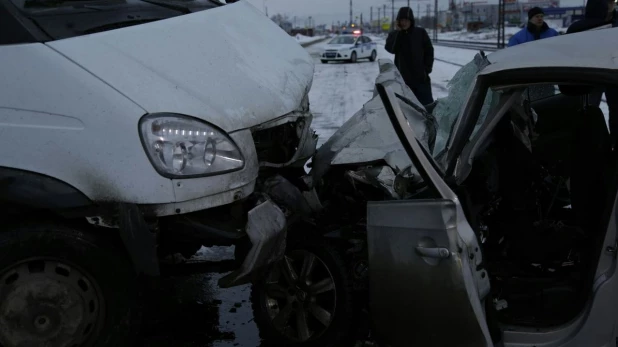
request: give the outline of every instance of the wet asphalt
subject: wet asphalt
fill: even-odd
[[[227,273],[194,273],[192,274],[167,275],[147,297],[146,317],[138,346],[151,347],[223,347],[233,346],[244,347],[267,347],[260,341],[257,328],[254,322],[250,300],[250,284],[228,289],[218,288],[217,281]],[[202,260],[224,260],[233,258],[233,248],[222,247],[214,250],[203,248],[195,258]]]

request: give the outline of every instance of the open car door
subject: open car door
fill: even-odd
[[[370,306],[376,338],[392,347],[423,346],[493,346],[485,316],[484,301],[490,290],[489,277],[483,266],[483,258],[478,238],[467,221],[457,197],[441,177],[440,170],[416,137],[403,114],[396,96],[390,88],[377,84],[377,89],[396,132],[416,168],[435,197],[431,199],[369,202],[367,223],[370,278]]]

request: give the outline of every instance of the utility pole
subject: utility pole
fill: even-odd
[[[439,15],[438,8],[438,0],[434,0],[434,36],[434,41],[437,41],[438,39],[438,13]]]
[[[350,6],[349,21],[350,21],[349,24],[350,26],[353,22],[353,0],[350,0]]]
[[[394,4],[394,0],[392,0],[392,20],[391,29],[394,29],[395,27],[395,16],[394,12],[395,8]]]
[[[503,0],[499,0],[498,26],[497,49],[504,48],[505,44],[505,1]]]
[[[363,13],[361,13],[360,18],[360,29],[362,33],[363,31]]]
[[[373,30],[373,7],[370,7],[370,26]]]
[[[418,2],[417,5],[417,16],[421,16],[420,6],[420,2]]]
[[[381,10],[379,6],[378,9],[378,29],[380,33],[382,31],[381,26],[382,28],[382,23]]]

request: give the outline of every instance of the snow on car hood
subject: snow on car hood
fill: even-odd
[[[252,127],[285,115],[299,108],[312,84],[314,66],[310,55],[290,36],[245,0],[230,5],[150,23],[84,36],[51,42],[48,45],[104,81],[149,112],[172,112],[198,117],[229,131]]]

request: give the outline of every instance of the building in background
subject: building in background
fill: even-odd
[[[477,30],[481,28],[498,26],[499,12],[499,4],[488,4],[487,1],[464,1],[457,6],[455,10],[449,10],[450,14],[439,18],[439,22],[443,23],[448,27],[449,22],[454,31],[456,27],[462,27]],[[533,7],[538,7],[543,8],[547,15],[548,10],[559,8],[560,4],[560,0],[530,0],[526,1],[512,0],[505,0],[505,19],[507,26],[520,26],[528,21],[527,12]],[[453,20],[455,13],[461,21],[456,26]],[[556,12],[556,16],[560,16],[560,12]],[[547,23],[552,24],[558,25],[558,23]]]

